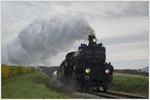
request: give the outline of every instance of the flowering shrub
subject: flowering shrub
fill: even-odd
[[[37,69],[33,67],[29,67],[19,66],[7,66],[6,64],[2,64],[2,77],[14,76],[18,74],[26,73],[31,72],[37,72]]]
[[[37,72],[37,69],[35,68],[31,68],[32,72]]]
[[[6,64],[2,64],[2,77],[8,77],[8,75],[10,72],[8,66]]]
[[[12,76],[17,75],[17,68],[14,66],[15,67],[11,66],[13,67],[8,67],[9,71],[8,76]]]

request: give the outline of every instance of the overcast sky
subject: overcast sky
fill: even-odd
[[[136,69],[144,67],[149,65],[149,7],[148,2],[144,1],[144,2],[139,1],[137,2],[133,1],[123,2],[116,1],[106,2],[99,1],[95,2],[7,2],[2,1],[2,33],[1,37],[2,41],[1,49],[2,53],[2,63],[9,64],[13,64],[8,59],[8,54],[9,50],[7,50],[8,45],[13,42],[13,40],[17,38],[19,34],[19,32],[31,23],[36,19],[47,19],[53,16],[57,16],[61,15],[66,16],[70,15],[75,17],[79,16],[85,19],[93,29],[95,32],[98,42],[102,42],[106,49],[106,61],[110,61],[114,67],[114,68],[118,69],[123,69],[127,68]],[[67,53],[73,50],[77,50],[79,45],[82,41],[76,41],[69,50],[63,51],[51,58],[49,62],[51,62],[47,66],[55,65],[59,65],[65,57]]]

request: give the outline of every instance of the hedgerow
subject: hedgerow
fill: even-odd
[[[2,77],[8,77],[13,76],[24,73],[37,72],[37,69],[33,67],[29,67],[19,66],[7,66],[6,64],[2,64],[2,68],[1,66],[2,70]]]

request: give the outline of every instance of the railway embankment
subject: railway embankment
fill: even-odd
[[[148,87],[149,89],[148,84],[149,80],[148,78],[150,77],[141,77],[130,75],[125,75],[115,74],[114,73],[113,78],[112,84],[109,85],[109,89],[110,91],[114,91],[124,93],[128,93],[137,95],[142,96],[146,96],[147,98],[149,93],[148,90],[149,90]]]
[[[3,78],[2,79],[2,98],[9,99],[7,98],[11,99],[28,98],[66,98],[68,97],[63,94],[57,91],[56,90],[54,86],[52,85],[54,84],[49,84],[49,82],[50,78],[46,75],[40,71],[35,72],[37,73],[27,73],[11,77]]]

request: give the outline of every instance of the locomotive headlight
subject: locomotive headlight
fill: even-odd
[[[107,74],[111,71],[109,69],[105,69],[105,73]]]
[[[91,70],[88,68],[86,68],[85,71],[87,74],[90,73]]]
[[[97,40],[96,38],[95,38],[93,38],[93,42],[95,42],[96,44]]]

